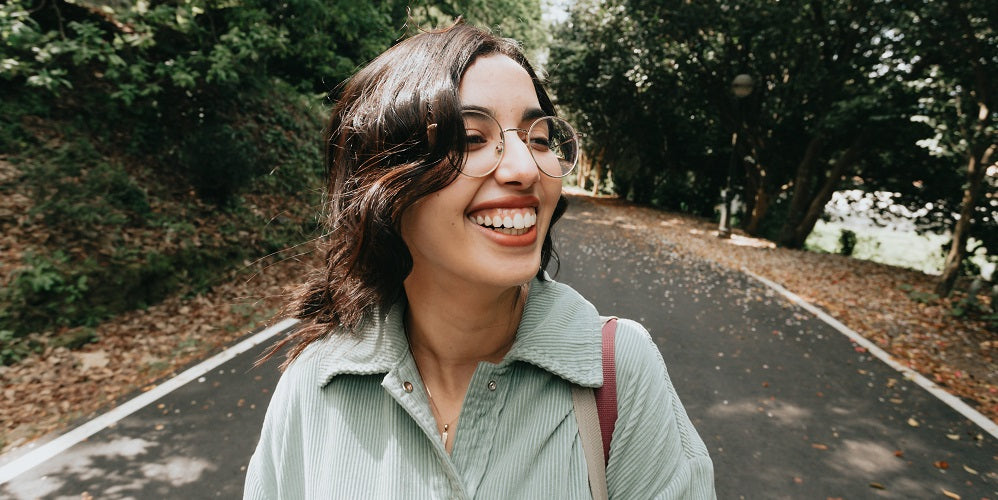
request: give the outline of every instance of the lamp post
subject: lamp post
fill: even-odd
[[[722,203],[718,234],[718,238],[729,238],[731,234],[730,222],[731,212],[731,181],[737,166],[737,151],[738,133],[741,127],[742,118],[741,107],[741,99],[751,94],[753,90],[754,82],[751,76],[746,74],[739,74],[732,80],[731,90],[734,97],[735,117],[736,122],[731,139],[731,152],[725,186],[722,192]]]

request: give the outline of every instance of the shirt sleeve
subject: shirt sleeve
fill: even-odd
[[[607,470],[607,480],[610,498],[711,499],[716,498],[713,479],[713,466],[705,445],[693,426],[672,384],[660,353],[647,331],[638,323],[628,320],[618,320],[615,344],[615,357],[617,376],[618,417],[613,434]]]
[[[261,500],[287,497],[289,492],[298,494],[302,485],[296,482],[297,474],[286,474],[290,471],[300,471],[301,464],[300,455],[292,444],[296,441],[289,436],[298,432],[298,421],[294,416],[297,398],[295,388],[303,382],[298,379],[294,363],[282,376],[268,405],[259,441],[247,468],[243,494],[244,500]]]

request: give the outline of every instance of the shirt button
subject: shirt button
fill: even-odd
[[[405,392],[410,393],[413,391],[413,385],[410,381],[406,381],[402,384],[405,391]]]
[[[490,380],[487,385],[488,389],[491,391],[495,391],[497,387],[497,382],[494,380]]]

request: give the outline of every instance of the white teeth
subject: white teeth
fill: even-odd
[[[478,215],[471,217],[473,221],[479,225],[507,234],[519,235],[525,233],[537,223],[537,215],[532,211],[515,211],[512,209],[500,209],[500,211],[510,213],[495,213],[491,215]]]

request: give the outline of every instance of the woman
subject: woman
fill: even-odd
[[[268,410],[261,439],[247,471],[246,498],[589,498],[590,488],[571,393],[572,386],[596,387],[602,385],[600,319],[594,307],[567,286],[554,282],[542,271],[552,255],[551,227],[565,210],[560,178],[570,172],[578,158],[574,130],[555,116],[552,103],[516,43],[461,24],[442,31],[418,34],[385,52],[347,82],[326,134],[330,214],[326,270],[306,284],[295,307],[303,326],[287,340],[295,344]],[[661,357],[646,331],[633,321],[618,321],[615,355],[619,414],[605,471],[611,498],[713,498],[712,464],[670,383]]]

